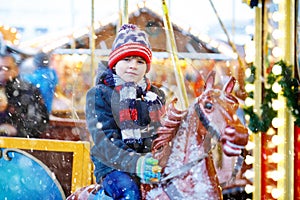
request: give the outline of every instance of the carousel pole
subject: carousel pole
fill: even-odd
[[[282,178],[277,181],[277,187],[284,192],[278,199],[283,200],[290,199],[294,199],[294,141],[294,122],[293,117],[287,106],[286,99],[281,93],[278,98],[278,99],[284,103],[282,108],[278,110],[278,117],[283,118],[283,124],[278,127],[278,136],[284,139],[284,141],[278,145],[278,152],[285,157],[278,164],[278,170],[283,170],[284,174]],[[278,2],[279,8],[279,12],[286,18],[279,21],[279,29],[282,30],[284,36],[286,36],[279,39],[279,44],[282,49],[283,55],[283,60],[295,66],[295,51],[294,47],[295,35],[295,1],[286,0]],[[294,69],[291,70],[294,71]]]
[[[173,29],[169,15],[169,11],[165,0],[162,0],[162,5],[164,16],[164,23],[166,35],[167,39],[168,49],[170,52],[170,54],[174,70],[176,81],[179,91],[180,100],[182,108],[185,109],[187,108],[189,103],[185,86],[182,72],[181,68],[178,64],[177,48],[176,45]]]
[[[260,107],[262,103],[262,86],[260,78],[262,73],[263,65],[263,41],[262,43],[263,37],[263,8],[259,7],[255,7],[255,29],[254,40],[256,48],[255,60],[254,61],[254,66],[256,66],[254,87],[255,85],[254,98],[254,108],[257,112],[257,114],[261,115],[261,111]],[[253,184],[254,188],[253,196],[253,200],[260,200],[262,196],[262,186],[261,188],[262,181],[262,172],[261,168],[262,164],[262,134],[264,134],[260,132],[256,134],[252,133],[253,138],[253,142],[255,146],[253,149],[253,153],[254,161],[253,165],[254,173]]]
[[[89,41],[90,39],[90,47],[91,57],[91,61],[90,70],[92,79],[90,80],[92,81],[91,85],[95,84],[94,83],[94,79],[96,66],[95,59],[95,37],[94,20],[94,0],[91,0],[91,23],[90,36]]]
[[[127,24],[129,22],[128,15],[128,0],[119,0],[119,23],[117,28],[117,32],[119,29],[123,24]]]

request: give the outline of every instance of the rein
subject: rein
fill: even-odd
[[[179,176],[184,173],[190,170],[191,168],[199,163],[207,157],[208,157],[209,153],[205,153],[197,159],[186,164],[179,168],[175,170],[171,173],[165,177],[160,180],[161,183],[165,182],[175,177]],[[197,102],[194,107],[198,117],[200,121],[205,128],[211,135],[212,137],[216,136],[218,141],[221,135],[211,124],[207,117],[206,117],[204,113],[201,109],[199,104]]]

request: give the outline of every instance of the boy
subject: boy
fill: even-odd
[[[152,142],[156,137],[156,131],[160,125],[160,117],[164,114],[165,96],[162,90],[152,85],[146,77],[146,73],[149,72],[151,65],[152,51],[146,33],[130,23],[123,25],[118,33],[112,46],[112,51],[109,57],[108,63],[108,67],[97,80],[96,86],[89,90],[87,94],[86,113],[86,118],[89,131],[92,136],[94,145],[91,150],[91,156],[95,166],[94,172],[97,183],[101,183],[106,194],[114,199],[141,199],[141,195],[139,189],[139,182],[148,183],[157,182],[160,178],[161,167],[158,165],[158,161],[151,157],[151,148]]]

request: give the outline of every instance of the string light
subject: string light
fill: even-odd
[[[279,93],[283,90],[282,89],[281,85],[277,82],[275,82],[272,86],[272,91],[275,93]]]
[[[255,102],[252,98],[248,97],[245,99],[245,105],[249,107],[254,105],[255,103]]]
[[[275,75],[280,75],[282,72],[282,67],[279,65],[277,64],[273,66],[272,69],[272,73]]]
[[[278,145],[282,143],[283,143],[284,139],[283,137],[284,136],[274,135],[271,140],[271,141],[274,145]]]
[[[255,163],[253,162],[255,161],[253,156],[247,155],[245,159],[245,163],[248,165]]]
[[[276,199],[280,198],[281,197],[283,193],[282,189],[274,188],[273,188],[271,192],[272,197]]]
[[[279,12],[277,11],[273,13],[272,16],[272,20],[276,22],[278,22],[282,20],[283,19],[283,15]]]
[[[284,37],[284,35],[282,31],[278,29],[275,29],[272,34],[273,38],[276,40],[280,39]]]
[[[255,145],[255,143],[251,141],[248,141],[247,146],[246,144],[245,148],[247,151],[254,149]]]
[[[246,84],[245,87],[245,91],[249,93],[250,92],[254,91],[255,89],[255,88],[254,84]]]
[[[282,57],[283,53],[283,50],[279,47],[274,47],[272,50],[272,55],[276,58]]]
[[[272,125],[274,128],[278,128],[282,126],[283,126],[283,119],[278,117],[275,117],[272,121]]]
[[[249,78],[252,74],[251,70],[252,69],[248,68],[245,70],[245,74],[246,78]]]
[[[245,192],[248,194],[253,193],[255,189],[253,185],[247,184],[246,184],[245,188]]]
[[[276,152],[275,151],[272,155],[268,156],[268,161],[272,163],[278,163],[283,160],[284,156],[281,154]]]
[[[246,178],[250,180],[251,179],[254,177],[254,173],[253,169],[249,169],[247,170],[246,170],[244,174]]]
[[[279,100],[273,100],[272,105],[272,107],[273,109],[278,111],[279,110],[283,108],[284,106],[284,102]]]

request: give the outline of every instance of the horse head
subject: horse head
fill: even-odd
[[[237,114],[237,110],[239,109],[239,103],[236,97],[232,95],[232,93],[235,83],[234,77],[230,77],[226,84],[224,85],[222,89],[217,88],[214,86],[215,78],[215,73],[213,70],[208,76],[205,85],[203,93],[196,99],[195,109],[204,127],[209,130],[210,134],[218,138],[222,145],[224,153],[228,156],[236,156],[240,155],[241,151],[248,142],[248,130],[241,121]]]
[[[159,136],[153,143],[153,152],[158,159],[162,161],[162,165],[164,166],[171,152],[170,148],[172,144],[171,141],[176,135],[178,131],[183,131],[192,133],[193,135],[196,131],[197,145],[202,146],[204,145],[201,143],[210,142],[210,139],[214,137],[222,143],[224,153],[228,156],[238,156],[248,141],[248,131],[237,115],[237,110],[239,107],[239,103],[236,97],[231,94],[235,84],[235,79],[231,76],[222,89],[215,87],[215,71],[212,71],[207,77],[203,91],[195,100],[193,104],[188,109],[183,111],[176,109],[175,105],[178,99],[174,99],[166,109],[166,115],[162,121],[162,126],[157,132]],[[210,146],[206,144],[208,146],[204,146],[206,152],[210,150]]]
[[[236,156],[240,155],[241,151],[247,143],[248,139],[248,131],[237,115],[239,104],[238,100],[231,94],[235,84],[235,80],[232,76],[222,88],[215,87],[215,73],[213,70],[208,76],[202,93],[197,97],[187,110],[182,111],[175,108],[176,99],[170,104],[166,110],[166,115],[162,121],[162,127],[157,130],[158,138],[153,141],[153,154],[159,161],[164,170],[163,171],[164,177],[161,181],[171,182],[172,190],[176,190],[176,194],[185,199],[193,199],[202,195],[204,199],[221,199],[222,194],[214,166],[212,149],[214,140],[221,143],[225,154],[229,156]],[[160,198],[165,199],[161,196],[170,196],[167,191],[161,193]],[[148,195],[154,196],[155,190]]]

